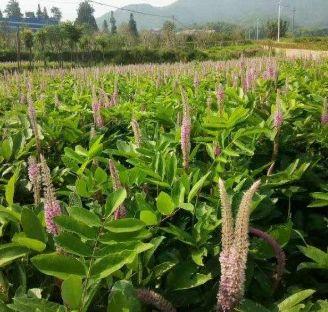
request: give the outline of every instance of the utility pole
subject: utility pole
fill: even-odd
[[[258,42],[259,38],[259,18],[257,18],[256,23],[256,39]]]
[[[279,0],[278,7],[278,28],[277,41],[280,42],[280,28],[281,24],[280,26],[281,22],[281,0]]]
[[[295,24],[295,18],[296,10],[294,6],[293,10],[292,21],[292,32],[294,36]]]
[[[16,35],[17,53],[17,62],[18,70],[20,70],[21,66],[21,50],[20,33],[20,27],[18,23]]]

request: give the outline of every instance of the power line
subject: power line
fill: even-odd
[[[172,19],[172,16],[161,15],[152,13],[148,13],[136,10],[129,9],[124,7],[119,7],[112,5],[111,5],[104,3],[92,0],[88,0],[88,2],[89,2],[100,5],[105,6],[119,10],[126,11],[132,13],[138,14],[145,15],[162,18],[166,18]]]

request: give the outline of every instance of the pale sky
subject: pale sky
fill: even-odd
[[[27,11],[32,11],[36,12],[38,3],[40,3],[42,8],[46,6],[50,15],[50,9],[52,6],[56,6],[60,8],[63,14],[63,20],[71,20],[76,18],[76,12],[78,5],[81,1],[77,0],[21,0],[17,0],[20,4],[21,10],[23,14]],[[151,4],[155,6],[164,6],[172,3],[177,0],[97,0],[100,2],[116,6],[123,6],[128,4],[143,3],[147,3]],[[95,10],[95,17],[98,17],[111,10],[111,8],[95,4],[92,4]],[[2,12],[5,8],[8,0],[0,0],[0,9]]]

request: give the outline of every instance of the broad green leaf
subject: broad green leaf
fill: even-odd
[[[112,244],[110,244],[96,251],[94,255],[96,257],[102,257],[106,256],[110,254],[119,253],[124,251],[128,251],[133,252],[137,255],[150,249],[154,246],[153,245],[149,243],[145,243],[138,241],[130,241],[128,242],[119,242]]]
[[[149,226],[158,224],[158,220],[156,214],[150,210],[142,210],[140,213],[140,220],[144,222],[145,224]]]
[[[17,168],[5,187],[5,197],[7,202],[9,206],[12,206],[14,202],[15,184],[18,178],[19,174],[20,168]]]
[[[271,312],[260,304],[251,300],[246,299],[241,302],[241,304],[235,310],[239,312]]]
[[[26,236],[26,237],[38,240],[42,242],[46,242],[47,238],[46,234],[42,225],[39,219],[32,210],[27,208],[23,208],[21,215],[21,221],[24,232]]]
[[[7,306],[14,311],[21,312],[64,312],[66,311],[65,307],[56,303],[52,302],[49,301],[45,299],[35,298],[30,298],[24,295],[25,296],[18,296],[13,299],[13,303]]]
[[[82,178],[77,179],[75,185],[75,187],[77,194],[83,197],[88,197],[90,196],[90,192],[88,191],[86,179]]]
[[[0,245],[0,267],[3,267],[9,264],[15,260],[25,256],[29,251],[29,249],[13,243],[8,243],[10,244],[6,244]]]
[[[20,222],[20,218],[21,218],[20,214],[10,208],[6,208],[0,205],[0,217],[4,217],[2,218],[15,222]]]
[[[114,220],[110,221],[105,224],[105,228],[111,232],[116,233],[127,233],[139,231],[145,227],[145,223],[138,219],[128,218],[123,218],[125,219]]]
[[[99,217],[94,213],[88,210],[81,207],[75,206],[69,206],[67,209],[70,216],[76,220],[85,224],[92,227],[99,227],[101,224]]]
[[[157,202],[157,208],[160,213],[164,215],[170,215],[174,212],[175,206],[175,205],[171,197],[171,196],[164,192],[161,192],[157,198],[156,200]]]
[[[308,289],[306,290],[300,291],[290,296],[277,305],[279,306],[278,307],[279,311],[284,312],[289,312],[292,308],[306,299],[312,295],[315,291],[316,290]]]
[[[92,255],[92,248],[86,243],[81,241],[79,235],[73,233],[62,231],[59,235],[54,238],[57,244],[62,248],[68,252],[74,254],[78,256],[82,256],[89,257]]]
[[[107,180],[107,174],[102,168],[98,167],[97,168],[95,172],[94,177],[98,185],[105,183]]]
[[[108,255],[108,256],[97,259],[93,264],[91,268],[90,275],[93,278],[98,279],[105,278],[121,268],[126,264],[132,263],[134,260],[136,256],[136,252],[127,251],[123,251],[120,253],[116,253]]]
[[[73,310],[78,308],[80,304],[82,295],[82,278],[78,276],[72,275],[63,281],[61,288],[61,295],[64,302],[67,305]]]
[[[191,263],[185,262],[178,265],[172,270],[170,272],[168,276],[168,287],[172,290],[178,290],[189,289],[197,287],[204,284],[208,281],[212,279],[211,274],[202,274],[197,272],[197,266]]]
[[[3,139],[1,146],[1,153],[4,158],[4,159],[9,160],[12,154],[13,148],[13,142],[11,138],[9,138],[4,140]]]
[[[83,238],[90,239],[95,239],[97,235],[97,229],[95,228],[90,227],[83,223],[76,220],[69,216],[62,215],[55,218],[55,222],[63,229],[69,232],[72,232],[82,236]]]
[[[31,261],[36,268],[41,272],[47,275],[54,276],[60,279],[67,279],[70,275],[74,275],[84,277],[85,275],[85,269],[82,263],[78,260],[71,256],[64,255],[55,253],[46,254],[38,255],[32,258]]]
[[[109,216],[114,213],[119,206],[122,205],[127,196],[127,193],[125,189],[123,188],[121,189],[120,189],[111,193],[108,197],[106,203],[105,210],[106,208],[106,216]]]
[[[141,306],[140,302],[136,297],[135,290],[131,282],[123,280],[116,282],[112,288],[109,296],[109,300],[107,310],[109,312],[115,311],[116,312],[141,312]]]
[[[29,238],[24,235],[24,233],[17,233],[13,236],[12,241],[18,245],[34,250],[38,252],[42,252],[46,247],[46,244],[43,242],[36,239]]]
[[[210,173],[208,173],[204,176],[193,186],[188,195],[188,202],[190,203],[192,200],[198,193],[203,186],[206,180]]]

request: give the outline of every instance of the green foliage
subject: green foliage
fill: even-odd
[[[286,60],[262,58],[250,59],[243,58],[239,61],[156,65],[142,65],[51,71],[38,70],[28,73],[6,73],[0,87],[0,223],[0,310],[17,311],[145,311],[156,307],[140,301],[138,289],[151,289],[170,301],[179,311],[202,312],[214,311],[220,275],[221,227],[221,205],[218,188],[219,177],[225,181],[228,195],[232,199],[234,215],[244,193],[255,180],[261,179],[261,186],[252,203],[250,225],[266,232],[277,241],[286,254],[286,266],[283,271],[283,282],[274,290],[274,278],[277,274],[277,261],[271,245],[251,234],[246,274],[245,298],[235,311],[281,311],[318,312],[327,308],[326,292],[327,257],[326,244],[327,225],[326,214],[328,127],[321,122],[324,100],[327,96],[327,61]],[[48,211],[44,211],[44,192],[42,186],[40,203],[34,204],[33,192],[35,185],[29,179],[28,160],[30,156],[38,157],[26,103],[26,94],[34,104],[42,152],[50,168],[53,190],[63,213],[53,219],[58,229],[58,236],[47,233]],[[184,170],[181,148],[181,119],[182,107],[181,88],[185,93],[190,107],[191,125],[189,168]],[[273,125],[276,106],[278,88],[284,120],[279,132]],[[43,30],[55,36],[51,44],[60,50],[62,34],[56,34],[57,27]],[[143,57],[127,52],[119,56],[123,63]],[[273,148],[278,139],[279,149],[272,173],[268,174],[273,158]],[[141,139],[140,145],[136,144],[136,124],[130,125],[132,119],[137,120]],[[109,170],[109,158],[116,164],[117,175]],[[77,26],[66,24],[59,31],[70,30]],[[127,214],[123,219],[117,214],[118,208]],[[42,35],[34,44],[43,45]],[[95,117],[101,118],[101,125],[95,123]],[[225,94],[217,94],[219,85]],[[175,55],[163,56],[167,61]]]

